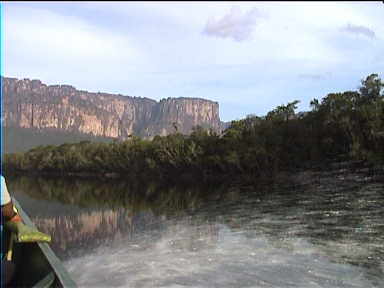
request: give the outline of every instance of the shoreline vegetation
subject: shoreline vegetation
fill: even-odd
[[[119,178],[130,181],[157,181],[161,183],[220,183],[254,185],[273,182],[286,173],[311,168],[323,169],[337,161],[370,168],[377,171],[383,170],[384,160],[384,84],[377,74],[371,74],[361,81],[361,85],[358,91],[348,91],[340,93],[330,93],[320,101],[316,99],[311,100],[311,111],[295,113],[299,100],[279,106],[263,117],[249,115],[245,119],[232,121],[230,126],[220,134],[196,126],[190,135],[183,135],[177,132],[167,136],[157,136],[150,140],[146,140],[133,136],[127,140],[107,143],[84,141],[73,144],[39,146],[26,152],[6,154],[3,160],[3,170],[5,174],[20,175],[38,175]]]

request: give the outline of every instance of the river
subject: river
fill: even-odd
[[[364,171],[349,171],[342,168],[322,172],[308,171],[288,176],[289,181],[279,183],[271,187],[252,189],[213,187],[205,188],[189,187],[159,188],[150,183],[144,188],[121,182],[77,179],[9,178],[9,187],[26,211],[41,230],[52,235],[53,239],[51,246],[80,287],[309,287],[384,287],[384,182],[382,176],[371,175]]]

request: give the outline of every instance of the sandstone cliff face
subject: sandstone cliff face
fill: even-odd
[[[194,98],[168,98],[160,101],[153,109],[151,120],[145,131],[145,136],[158,135],[164,136],[170,133],[168,132],[173,132],[177,131],[183,134],[189,134],[194,126],[199,125],[205,128],[211,128],[216,131],[220,130],[220,124],[218,104],[215,102]]]
[[[3,111],[4,125],[8,127],[35,128],[41,129],[52,128],[61,130],[92,134],[96,136],[110,137],[124,139],[131,135],[150,137],[157,135],[165,135],[175,132],[175,124],[178,131],[185,134],[189,134],[194,126],[198,125],[220,131],[219,109],[218,103],[203,99],[189,98],[169,98],[157,102],[150,99],[102,93],[93,93],[77,90],[73,87],[68,85],[52,85],[48,86],[37,80],[9,78],[2,78],[3,84]]]

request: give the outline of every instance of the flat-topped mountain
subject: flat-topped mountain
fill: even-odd
[[[158,135],[166,135],[177,131],[184,134],[189,134],[194,126],[198,125],[219,132],[221,128],[221,124],[219,116],[219,103],[208,100],[196,98],[171,98],[163,99],[158,102],[148,98],[125,96],[119,94],[97,93],[82,91],[68,85],[47,85],[38,80],[7,78],[3,77],[3,125],[7,127],[36,129],[41,130],[45,129],[77,133],[83,133],[96,136],[124,139],[132,135],[148,138]]]

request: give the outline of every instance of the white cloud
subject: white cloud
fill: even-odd
[[[133,40],[126,35],[119,34],[93,26],[81,19],[71,16],[63,16],[48,10],[17,7],[6,7],[5,14],[5,71],[15,76],[19,76],[23,73],[29,73],[28,67],[35,70],[34,77],[46,74],[45,69],[58,76],[64,72],[71,78],[75,75],[83,78],[87,72],[89,77],[96,76],[97,70],[102,75],[109,72],[111,76],[124,67],[125,71],[135,68],[138,64],[138,59],[145,60]],[[33,75],[22,75],[30,78]]]
[[[205,27],[203,33],[207,35],[212,36],[224,38],[231,38],[237,41],[243,41],[249,39],[257,23],[257,20],[261,15],[257,8],[254,8],[248,11],[249,12],[242,13],[240,7],[234,5],[229,12],[220,19],[214,19],[210,18],[207,22]]]
[[[330,72],[326,73],[301,73],[297,76],[301,79],[307,79],[315,81],[324,80],[331,77],[332,75],[332,73],[328,73]]]
[[[341,30],[346,32],[349,33],[357,35],[361,35],[372,39],[376,38],[376,36],[375,32],[371,29],[365,26],[361,25],[354,25],[349,23],[349,24],[343,27],[342,28]]]

